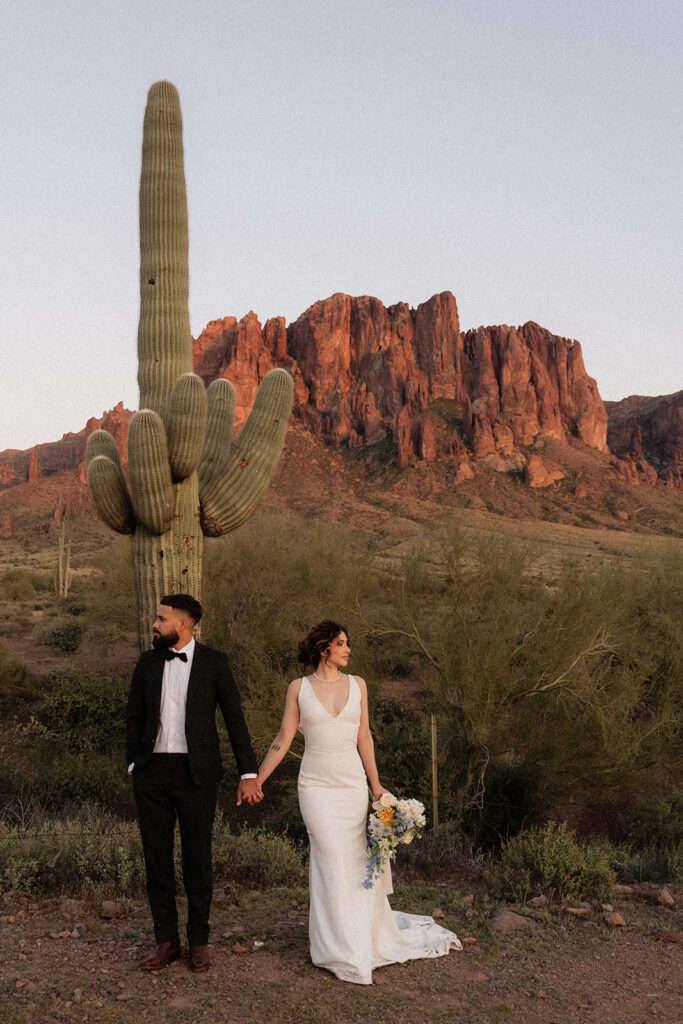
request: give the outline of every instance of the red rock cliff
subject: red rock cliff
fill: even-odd
[[[263,328],[253,312],[238,323],[233,317],[211,322],[195,342],[195,368],[207,383],[218,375],[230,378],[237,388],[237,423],[245,419],[262,376],[274,365],[286,366],[296,379],[295,416],[317,435],[336,445],[358,446],[388,439],[397,445],[399,465],[406,465],[412,455],[428,459],[450,455],[510,453],[515,446],[529,444],[541,433],[561,439],[572,434],[600,451],[606,451],[607,414],[594,380],[586,374],[579,343],[555,336],[532,322],[518,328],[498,326],[461,333],[455,297],[446,291],[413,309],[403,302],[386,308],[377,298],[336,294],[313,305],[286,329],[283,318],[269,320]]]
[[[128,460],[126,443],[129,424],[133,414],[120,403],[100,418],[91,418],[79,433],[67,433],[58,441],[39,445],[25,451],[9,450],[0,453],[0,489],[30,480],[78,469],[81,480],[85,482],[84,456],[87,439],[94,430],[102,428],[110,432],[114,438],[124,463]]]
[[[634,470],[641,473],[652,467],[668,485],[679,487],[683,484],[683,390],[671,395],[654,398],[638,396],[631,396],[615,403],[607,403],[609,420],[608,441],[611,450],[632,465]]]

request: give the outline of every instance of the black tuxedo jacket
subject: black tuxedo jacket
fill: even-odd
[[[220,706],[240,774],[257,773],[257,763],[242,710],[240,697],[226,654],[196,642],[187,691],[185,728],[190,772],[195,785],[206,785],[217,782],[223,773],[216,722],[216,706]],[[134,772],[150,761],[158,732],[163,671],[166,664],[163,651],[152,648],[142,654],[134,670],[129,691],[126,722],[126,763],[135,762]]]

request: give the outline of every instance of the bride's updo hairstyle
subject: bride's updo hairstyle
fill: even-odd
[[[299,645],[298,660],[305,666],[312,665],[314,669],[318,667],[323,654],[334,640],[340,633],[344,632],[348,639],[348,632],[345,627],[331,620],[324,620],[310,628]]]

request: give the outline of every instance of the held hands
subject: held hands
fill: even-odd
[[[244,802],[251,806],[260,802],[263,798],[263,792],[260,784],[256,778],[242,779],[238,785],[236,805],[239,806]]]

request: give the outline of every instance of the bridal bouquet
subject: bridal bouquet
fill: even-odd
[[[365,888],[371,889],[388,861],[395,860],[397,847],[410,842],[421,834],[419,829],[425,825],[425,809],[422,803],[413,799],[399,799],[387,792],[372,804],[372,811],[369,816],[367,845],[366,878],[363,884]]]

